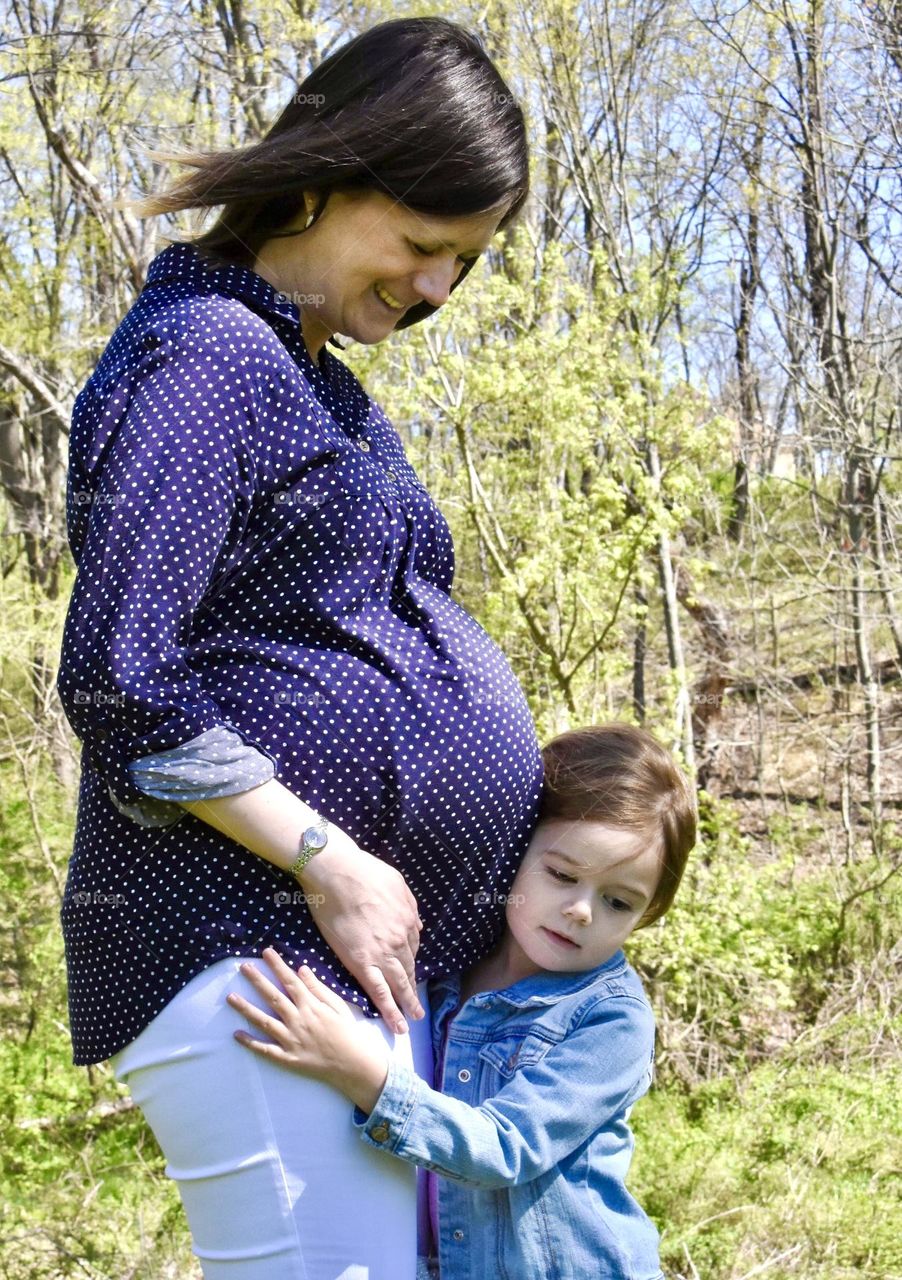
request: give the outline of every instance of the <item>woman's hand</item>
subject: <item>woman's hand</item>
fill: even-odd
[[[408,1031],[401,1010],[418,1019],[425,1015],[416,993],[414,962],[421,927],[415,899],[399,871],[363,850],[341,829],[330,823],[328,845],[312,858],[298,879],[306,894],[308,908],[323,938],[368,995],[388,1025],[399,1034]],[[181,803],[189,812],[285,871],[297,855],[297,834],[318,818],[315,812],[275,778],[257,787],[231,796]]]
[[[401,1034],[408,1030],[401,1011],[415,1018],[426,1016],[417,995],[414,958],[419,945],[420,920],[415,899],[402,875],[394,868],[348,841],[330,839],[328,847],[311,859],[301,876],[310,912],[322,936],[346,968],[358,980],[392,1030]]]
[[[330,990],[304,965],[296,975],[270,946],[261,953],[284,990],[274,986],[251,962],[242,963],[240,970],[272,1008],[275,1016],[265,1013],[236,993],[228,993],[227,1001],[252,1024],[271,1038],[270,1042],[257,1040],[244,1030],[236,1031],[233,1036],[242,1044],[263,1056],[335,1086],[367,1114],[372,1111],[386,1081],[390,1056],[388,1048],[379,1036],[377,1044],[353,1016],[347,1003]]]

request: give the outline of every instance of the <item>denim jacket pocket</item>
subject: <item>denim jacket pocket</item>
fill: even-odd
[[[531,1065],[541,1060],[558,1040],[552,1034],[537,1032],[524,1027],[521,1033],[511,1032],[500,1038],[484,1045],[479,1051],[479,1058],[495,1068],[503,1078],[510,1079],[519,1068]]]

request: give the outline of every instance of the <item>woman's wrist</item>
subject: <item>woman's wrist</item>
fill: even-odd
[[[229,796],[180,803],[186,810],[280,869],[287,872],[297,860],[304,831],[319,822],[318,812],[274,778],[258,786]],[[302,874],[296,877],[303,888],[328,878],[329,852],[357,850],[355,842],[330,820],[328,827],[328,844],[312,858]],[[311,867],[321,859],[323,863],[310,875]]]

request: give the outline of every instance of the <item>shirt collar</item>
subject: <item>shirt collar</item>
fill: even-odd
[[[201,254],[193,244],[178,242],[168,246],[153,259],[147,271],[145,288],[169,282],[189,284],[196,292],[219,294],[240,299],[256,312],[273,315],[290,322],[299,338],[298,344],[311,367],[320,373],[326,373],[326,363],[334,357],[324,346],[317,363],[312,360],[300,335],[300,311],[296,304],[250,268],[239,264],[212,260]]]
[[[590,970],[572,973],[545,971],[525,978],[504,989],[483,994],[501,1002],[521,1008],[536,1005],[552,1005],[564,996],[570,995],[589,987],[601,978],[607,979],[621,974],[626,969],[626,959],[622,949],[618,951],[604,963]]]

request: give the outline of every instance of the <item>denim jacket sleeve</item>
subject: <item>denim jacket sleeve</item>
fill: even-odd
[[[602,997],[581,1024],[537,1061],[516,1071],[508,1084],[477,1107],[431,1089],[409,1069],[392,1060],[385,1085],[369,1118],[355,1106],[353,1121],[366,1143],[440,1174],[485,1189],[498,1189],[528,1182],[556,1166],[604,1126],[625,1112],[647,1087],[654,1042],[653,1014],[646,1004],[630,995]]]
[[[89,503],[87,531],[76,556],[78,571],[64,627],[57,687],[63,708],[94,769],[105,779],[115,800],[126,806],[140,801],[144,793],[127,768],[133,760],[186,743],[216,726],[232,728],[185,657],[192,619],[222,564],[235,549],[255,491],[255,462],[252,444],[256,409],[254,375],[237,352],[191,334],[164,338],[149,332],[135,361],[111,385],[96,386],[89,380],[76,405],[79,424],[93,443],[78,476],[85,489],[67,493],[69,503]]]

